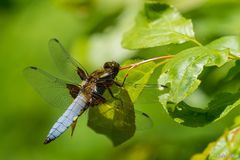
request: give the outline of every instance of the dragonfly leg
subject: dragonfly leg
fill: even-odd
[[[114,84],[120,87],[123,87],[128,76],[128,73],[127,73],[124,78],[122,82],[123,83],[120,83],[114,80],[114,82],[113,80]]]
[[[125,82],[125,80],[121,83],[118,82],[114,80],[115,81],[113,81],[115,85],[119,87],[123,87]]]

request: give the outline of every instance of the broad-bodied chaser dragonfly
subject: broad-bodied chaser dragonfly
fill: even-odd
[[[117,62],[113,61],[105,63],[102,68],[95,71],[90,74],[73,58],[72,58],[57,39],[53,39],[49,41],[49,46],[50,52],[55,63],[60,71],[68,80],[68,81],[61,80],[42,70],[36,67],[28,67],[24,70],[24,74],[27,79],[31,84],[40,94],[44,98],[51,104],[60,107],[62,106],[65,107],[69,106],[63,114],[52,127],[45,140],[43,144],[47,144],[54,140],[67,130],[72,125],[72,134],[79,116],[91,106],[102,104],[106,102],[106,99],[103,95],[106,90],[107,90],[113,98],[114,96],[111,90],[111,86],[114,84],[122,88],[122,84],[114,80],[119,71],[120,66]]]

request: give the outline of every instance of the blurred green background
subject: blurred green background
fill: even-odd
[[[122,34],[132,25],[136,14],[142,6],[142,1],[138,0],[54,0],[48,1],[26,0],[0,0],[0,70],[1,74],[0,83],[1,88],[0,95],[1,110],[0,115],[0,159],[8,160],[49,159],[102,159],[131,160],[135,159],[142,160],[161,159],[165,160],[178,159],[188,159],[194,154],[202,151],[208,143],[216,139],[233,122],[233,118],[240,113],[240,109],[236,109],[223,119],[215,123],[199,128],[184,127],[174,122],[164,111],[159,104],[144,104],[140,101],[134,106],[139,110],[146,112],[151,116],[154,126],[150,129],[137,132],[133,138],[118,147],[114,148],[109,140],[104,136],[96,134],[86,126],[87,118],[86,114],[81,117],[76,128],[74,137],[70,137],[70,132],[68,131],[54,142],[43,146],[44,139],[52,125],[61,114],[63,110],[50,107],[32,88],[23,77],[22,70],[27,66],[32,65],[40,67],[54,74],[59,76],[48,52],[47,44],[49,39],[58,38],[77,60],[90,71],[99,67],[106,61],[115,60],[121,62],[130,57],[137,57],[146,58],[159,55],[159,51],[164,52],[181,50],[190,44],[168,46],[158,49],[145,50],[138,55],[134,52],[122,49],[120,43]],[[240,35],[240,3],[236,0],[197,0],[189,1],[167,0],[166,2],[174,5],[182,12],[185,17],[192,19],[197,39],[204,44],[218,37],[231,34]]]

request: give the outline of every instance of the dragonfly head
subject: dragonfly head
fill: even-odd
[[[120,67],[119,63],[118,63],[114,61],[110,62],[106,62],[103,67],[104,69],[104,70],[112,72],[115,76],[118,74]]]

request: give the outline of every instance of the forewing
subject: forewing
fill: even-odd
[[[73,97],[71,96],[70,91],[70,90],[66,87],[70,85],[75,86],[75,85],[62,80],[55,77],[45,71],[42,70],[36,67],[28,67],[23,70],[24,75],[28,81],[35,89],[50,105],[61,108],[65,108],[69,106],[72,102],[73,101]]]
[[[49,49],[53,59],[59,71],[70,81],[78,84],[80,83],[82,79],[86,78],[86,75],[87,73],[83,66],[79,63],[72,57],[70,55],[65,49],[60,42],[56,39],[51,39],[49,42]],[[83,78],[80,78],[81,77]]]

